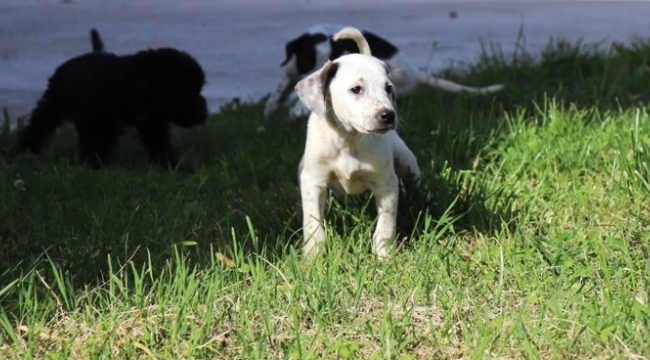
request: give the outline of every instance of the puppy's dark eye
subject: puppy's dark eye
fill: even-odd
[[[387,84],[385,88],[386,93],[390,95],[394,93],[394,88],[392,84]]]
[[[356,86],[352,88],[351,87],[350,91],[355,94],[361,94],[363,92],[363,88],[360,86]]]

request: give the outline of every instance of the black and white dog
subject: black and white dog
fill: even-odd
[[[48,87],[32,112],[28,125],[18,133],[20,148],[36,153],[40,152],[47,137],[66,120],[73,122],[78,134],[80,161],[97,167],[107,163],[109,154],[125,127],[134,127],[147,151],[151,161],[166,166],[174,163],[169,131],[171,124],[190,127],[203,123],[207,117],[207,106],[204,97],[200,94],[205,82],[205,76],[202,68],[192,56],[185,52],[170,48],[148,49],[131,55],[119,56],[105,51],[99,35],[94,29],[91,33],[92,52],[70,59],[58,67],[49,79]]]
[[[347,53],[358,53],[359,50],[355,42],[349,39],[342,39],[338,41],[333,41],[332,36],[346,26],[335,24],[319,24],[311,27],[298,37],[288,42],[285,47],[286,58],[281,64],[284,74],[277,89],[267,100],[264,112],[265,118],[269,119],[277,115],[292,94],[296,83],[318,69],[328,60],[333,60]],[[479,94],[491,94],[501,90],[505,87],[500,84],[477,88],[458,84],[448,80],[434,77],[415,68],[398,49],[397,47],[386,40],[368,31],[362,31],[371,49],[373,56],[385,62],[389,68],[396,96],[401,97],[408,95],[419,84],[424,84],[451,92],[465,92]],[[298,101],[291,110],[291,116],[308,115],[308,111]]]

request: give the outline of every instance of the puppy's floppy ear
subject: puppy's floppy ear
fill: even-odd
[[[326,113],[329,100],[329,86],[338,69],[338,63],[330,61],[328,61],[323,67],[309,76],[298,82],[295,88],[298,96],[302,103],[310,110],[315,113],[320,117],[324,117]]]

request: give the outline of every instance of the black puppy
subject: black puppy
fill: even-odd
[[[103,43],[94,28],[91,32],[92,52],[69,60],[58,67],[49,79],[48,87],[32,113],[28,125],[18,133],[21,149],[38,153],[42,148],[45,138],[49,135],[67,119],[73,122],[78,134],[80,160],[95,167],[107,163],[108,156],[125,126],[134,126],[152,161],[164,165],[174,164],[169,133],[170,122],[185,128],[206,122],[207,114],[206,101],[200,93],[205,82],[205,75],[199,63],[187,53],[171,48],[149,49],[125,56],[119,56],[103,51]]]

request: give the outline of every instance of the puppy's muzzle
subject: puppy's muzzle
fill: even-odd
[[[374,132],[382,134],[387,132],[390,130],[395,129],[397,121],[396,120],[396,114],[394,110],[390,109],[381,109],[375,116],[375,121]]]

